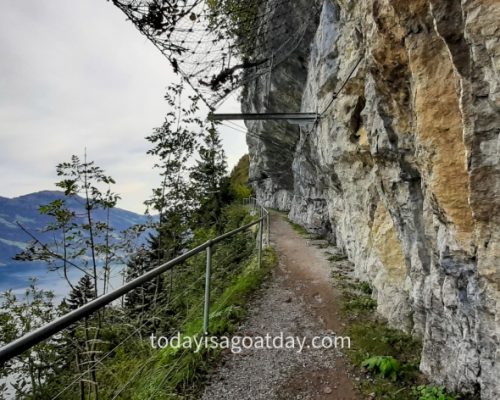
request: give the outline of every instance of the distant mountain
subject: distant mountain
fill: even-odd
[[[17,224],[18,221],[28,230],[44,240],[49,240],[51,236],[40,231],[51,219],[45,215],[41,215],[38,210],[39,206],[47,204],[55,200],[64,198],[68,207],[79,214],[84,213],[84,199],[80,197],[68,198],[60,191],[43,191],[12,198],[0,197],[0,292],[10,289],[20,290],[27,286],[28,278],[32,276],[39,278],[41,286],[51,287],[53,280],[58,278],[55,272],[47,273],[47,267],[45,263],[16,261],[11,258],[24,249],[31,239]],[[120,208],[110,210],[110,225],[117,233],[134,225],[146,222],[146,216],[137,214]],[[105,221],[106,217],[105,211],[94,214],[98,220]]]

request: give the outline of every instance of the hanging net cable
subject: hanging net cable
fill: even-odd
[[[318,11],[317,6],[311,4],[310,12],[292,12],[294,4],[287,0],[111,0],[160,51],[169,61],[176,73],[180,74],[208,106],[213,111],[229,94],[246,83],[270,71],[284,61],[297,48],[305,34],[312,19],[316,17]]]

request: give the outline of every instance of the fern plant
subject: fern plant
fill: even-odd
[[[366,359],[362,362],[362,366],[366,368],[370,371],[377,372],[384,378],[389,377],[395,382],[401,369],[401,366],[398,360],[391,356],[375,356],[370,358]]]

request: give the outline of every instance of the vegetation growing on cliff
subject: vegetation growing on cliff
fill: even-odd
[[[232,36],[236,38],[243,56],[248,56],[251,49],[254,49],[259,33],[257,29],[259,16],[259,10],[264,0],[248,0],[243,2],[238,0],[206,0],[211,12],[212,26],[218,30],[222,28],[226,30]]]
[[[249,166],[250,162],[248,153],[242,157],[240,159],[235,167],[231,173],[230,178],[230,185],[231,191],[233,195],[236,199],[242,199],[250,197],[252,195],[252,191],[248,184],[249,174]]]

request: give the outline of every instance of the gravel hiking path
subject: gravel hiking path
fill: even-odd
[[[272,213],[271,240],[278,253],[279,265],[249,304],[249,316],[234,335],[241,336],[278,336],[283,332],[284,337],[291,336],[307,337],[309,342],[315,336],[330,336],[339,330],[341,322],[338,316],[338,294],[331,284],[331,267],[324,250],[314,245],[319,243],[300,236],[280,214]],[[231,400],[268,400],[315,399],[356,400],[361,398],[354,388],[353,379],[347,371],[345,358],[338,349],[313,349],[306,346],[301,353],[294,349],[247,349],[237,353],[225,352],[219,365],[211,375],[202,396],[204,400],[226,399]]]

